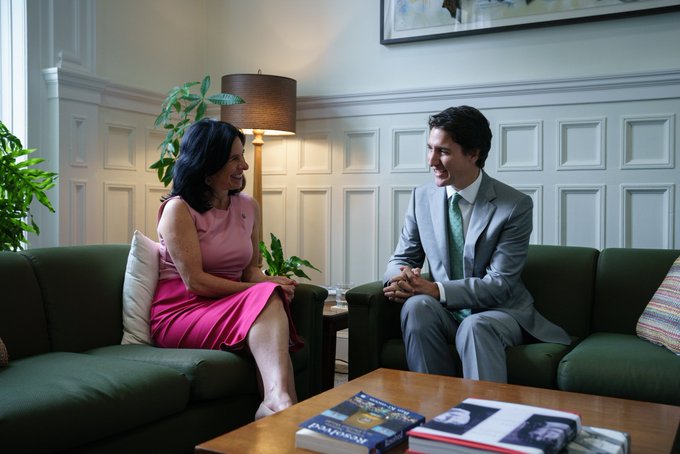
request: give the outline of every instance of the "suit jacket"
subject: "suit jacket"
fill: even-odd
[[[430,183],[416,188],[412,193],[398,245],[388,263],[384,281],[400,273],[399,266],[422,267],[426,259],[433,280],[442,283],[445,292],[447,308],[451,310],[470,308],[473,313],[491,309],[507,312],[532,336],[544,342],[571,344],[566,332],[543,317],[534,307],[533,298],[521,280],[521,274],[527,257],[529,240],[532,229],[532,215],[533,203],[530,197],[501,182],[490,177],[483,172],[482,181],[473,207],[464,245],[464,279],[450,280],[452,271],[448,250],[448,210],[446,189]]]

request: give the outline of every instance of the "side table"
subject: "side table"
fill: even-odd
[[[334,387],[335,360],[336,356],[336,337],[338,331],[348,328],[348,310],[335,308],[335,301],[328,301],[324,303],[323,315],[322,350],[322,391],[328,390]]]

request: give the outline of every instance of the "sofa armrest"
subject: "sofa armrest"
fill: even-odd
[[[300,400],[317,394],[321,389],[322,336],[323,316],[323,305],[329,293],[326,289],[315,285],[301,283],[296,287],[294,298],[290,305],[291,315],[298,334],[304,338],[306,346],[309,352],[308,365],[309,373],[307,383],[297,383]]]
[[[346,293],[349,310],[348,326],[350,334],[348,351],[349,369],[349,379],[356,378],[380,367],[380,357],[383,346],[389,339],[397,338],[401,340],[400,315],[402,304],[390,302],[383,295],[383,284],[380,280],[355,287]]]

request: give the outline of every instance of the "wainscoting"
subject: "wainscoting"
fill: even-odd
[[[675,248],[680,237],[676,132],[680,107],[680,71],[673,71],[559,80],[552,80],[299,99],[297,135],[286,138],[266,137],[263,152],[263,219],[265,239],[270,231],[282,239],[286,254],[305,257],[323,271],[310,273],[313,283],[327,285],[344,280],[360,283],[378,279],[397,240],[411,189],[432,179],[426,161],[427,118],[451,105],[469,104],[480,108],[489,119],[494,137],[485,171],[531,196],[534,202],[534,227],[531,243],[607,247],[636,247]],[[59,174],[58,213],[53,224],[59,244],[129,242],[135,228],[154,237],[159,198],[167,191],[148,167],[157,157],[157,147],[165,133],[152,128],[163,95],[111,84],[95,76],[62,68],[44,70],[49,97],[47,146],[40,150]],[[252,145],[246,145],[246,159],[252,162]]]

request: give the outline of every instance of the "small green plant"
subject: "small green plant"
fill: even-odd
[[[33,233],[37,235],[40,231],[30,211],[30,205],[34,198],[51,211],[55,211],[45,192],[56,185],[57,173],[37,169],[33,167],[45,161],[40,158],[33,158],[19,159],[32,153],[36,149],[24,149],[19,139],[10,132],[0,120],[0,250],[9,250],[14,251],[23,249],[22,244],[29,244],[24,233]]]
[[[320,270],[315,267],[308,261],[295,256],[285,259],[281,243],[275,235],[270,233],[271,237],[270,251],[263,240],[259,242],[259,249],[267,265],[266,273],[271,276],[285,276],[290,278],[293,275],[311,280],[309,277],[300,267],[304,266],[320,272]]]
[[[170,90],[162,104],[162,109],[155,121],[155,127],[168,130],[164,141],[159,145],[160,153],[160,159],[149,166],[157,171],[159,181],[166,187],[171,183],[174,165],[179,153],[181,140],[187,128],[204,117],[206,112],[208,103],[219,105],[231,105],[244,103],[243,99],[233,94],[222,93],[206,96],[211,84],[210,76],[206,75],[201,82],[196,81],[185,83]],[[199,93],[192,93],[193,89],[200,84]]]

